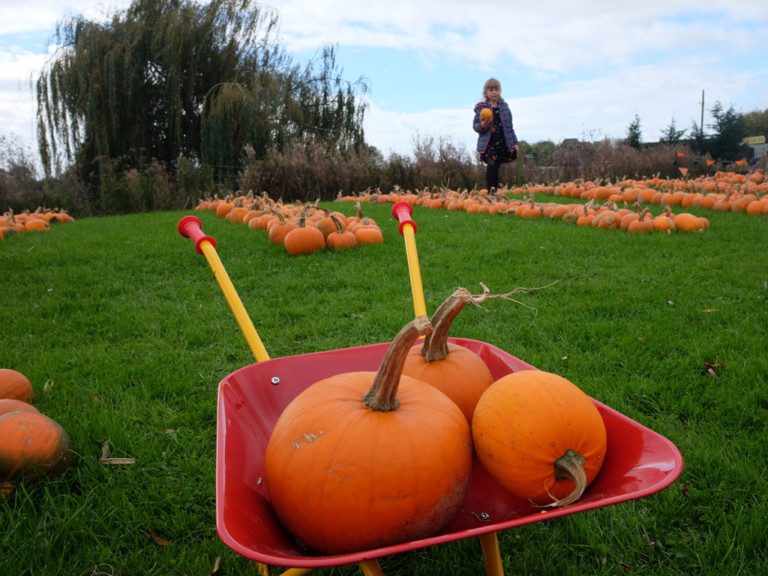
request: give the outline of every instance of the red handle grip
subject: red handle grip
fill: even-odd
[[[203,254],[200,245],[203,241],[209,241],[215,249],[216,243],[212,237],[203,234],[200,220],[194,216],[185,216],[180,219],[177,226],[178,232],[183,236],[192,239],[195,243],[195,249],[199,254]]]
[[[413,228],[414,233],[418,230],[415,222],[411,218],[413,211],[411,204],[405,201],[399,201],[393,205],[392,212],[393,217],[399,221],[399,232],[402,236],[405,224],[410,224]]]

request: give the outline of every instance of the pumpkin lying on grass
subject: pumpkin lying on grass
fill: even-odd
[[[34,390],[28,378],[23,374],[15,370],[9,369],[0,369],[0,398],[4,398],[21,400],[25,402],[30,402],[34,396]]]
[[[68,434],[58,423],[43,414],[29,411],[17,411],[0,416],[0,436],[3,440],[0,444],[0,482],[7,482],[19,479],[34,480],[44,477],[54,477],[60,475],[70,466],[73,454],[72,443]]]
[[[11,493],[17,480],[35,480],[45,477],[55,477],[64,472],[71,463],[73,454],[71,439],[61,425],[43,414],[34,406],[30,404],[34,394],[31,384],[27,377],[20,372],[10,369],[0,369],[0,498],[5,498]]]
[[[0,399],[0,416],[13,412],[34,412],[39,413],[39,411],[36,407],[29,403],[18,399],[2,398],[4,399]]]
[[[558,375],[538,370],[527,370],[509,374],[495,381],[485,392],[477,404],[472,423],[474,445],[479,461],[490,475],[513,495],[545,507],[566,506],[578,500],[602,467],[607,447],[607,437],[604,423],[595,405],[587,395],[571,382]]]
[[[300,394],[283,410],[270,437],[265,456],[265,477],[272,506],[283,525],[300,540],[319,553],[338,554],[396,544],[430,536],[443,527],[457,512],[467,492],[472,465],[472,446],[469,425],[459,408],[445,395],[432,386],[402,374],[403,359],[417,338],[432,329],[429,321],[423,315],[408,323],[392,342],[377,372],[367,371],[343,373],[314,383]]]

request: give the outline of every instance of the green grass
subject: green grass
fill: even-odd
[[[429,312],[460,285],[478,293],[482,281],[496,294],[518,287],[547,287],[517,296],[527,307],[499,300],[486,302],[485,309],[467,308],[456,321],[451,334],[486,341],[542,369],[562,374],[594,397],[674,441],[686,459],[681,478],[670,487],[650,497],[501,532],[499,538],[506,574],[615,575],[759,574],[768,572],[768,355],[768,218],[743,214],[699,212],[711,219],[711,229],[701,234],[637,235],[579,227],[559,222],[416,208],[418,252]],[[254,360],[206,261],[175,229],[182,212],[78,220],[43,233],[27,233],[0,243],[0,366],[22,371],[34,383],[37,408],[64,425],[78,452],[73,467],[60,479],[21,486],[0,504],[0,574],[14,576],[121,574],[206,576],[221,557],[220,575],[256,575],[256,565],[232,552],[217,538],[214,512],[216,399],[219,380]],[[386,244],[293,259],[266,241],[266,233],[228,224],[211,213],[198,214],[272,358],[390,340],[413,313],[404,244],[387,205],[363,206],[382,226]],[[477,575],[484,571],[478,542],[470,539],[385,558],[381,563],[385,575]],[[105,442],[112,456],[136,458],[133,466],[105,467],[98,461]],[[327,576],[360,573],[356,565],[316,571]],[[707,374],[706,363],[717,364],[717,378]],[[342,211],[352,214],[351,204],[336,204]],[[159,547],[152,532],[170,543]]]

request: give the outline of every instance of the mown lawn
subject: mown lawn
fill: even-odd
[[[416,207],[417,243],[427,306],[431,313],[458,285],[479,292],[481,281],[497,294],[517,287],[542,288],[517,295],[522,305],[496,299],[461,313],[451,334],[488,342],[544,370],[555,372],[577,383],[588,394],[674,441],[686,460],[678,482],[647,498],[501,532],[499,538],[506,574],[598,574],[759,574],[768,572],[768,355],[768,217],[700,210],[712,227],[704,233],[636,235],[505,215],[464,214]],[[73,467],[60,479],[22,486],[0,503],[0,575],[155,575],[259,574],[256,565],[230,551],[216,535],[214,490],[217,383],[229,373],[255,361],[206,262],[176,230],[177,221],[189,211],[87,219],[55,226],[48,232],[28,233],[0,242],[0,366],[24,372],[34,384],[36,407],[65,426],[78,452]],[[217,240],[217,251],[272,358],[388,341],[414,315],[404,245],[388,205],[365,205],[363,210],[383,227],[385,244],[295,258],[267,242],[266,235],[197,211],[205,232]],[[382,559],[382,569],[388,575],[478,575],[484,571],[478,542],[464,540]],[[110,456],[136,459],[132,466],[104,466],[100,461],[105,445]],[[326,575],[358,574],[356,565],[316,571]],[[328,205],[351,215],[352,204]]]

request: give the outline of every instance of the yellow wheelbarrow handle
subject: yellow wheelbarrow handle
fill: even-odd
[[[215,240],[209,236],[203,234],[200,220],[194,216],[184,216],[179,222],[177,228],[180,234],[195,241],[195,248],[197,252],[205,256],[236,319],[257,362],[269,360],[269,356],[232,283],[217,254]]]
[[[415,239],[415,234],[417,227],[415,223],[411,218],[413,211],[412,205],[405,201],[399,201],[393,205],[392,214],[399,222],[399,233],[404,236],[405,242],[407,259],[409,270],[415,314],[416,317],[427,315],[417,251]]]

